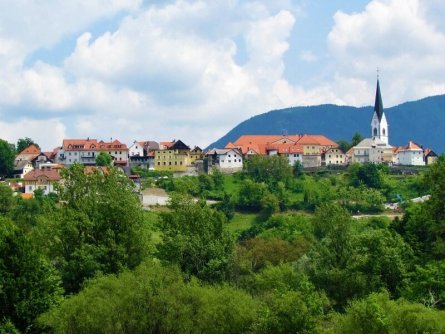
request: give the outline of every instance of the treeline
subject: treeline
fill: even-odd
[[[286,158],[278,156],[271,157],[253,156],[246,161],[245,170],[230,176],[224,176],[217,170],[210,175],[201,174],[197,177],[189,176],[178,178],[165,178],[158,181],[157,185],[171,192],[175,192],[212,200],[222,201],[225,205],[228,217],[233,216],[233,210],[256,212],[261,212],[267,217],[278,212],[285,212],[291,210],[306,210],[312,213],[319,204],[327,202],[337,202],[352,213],[376,213],[384,211],[384,203],[391,202],[398,202],[415,197],[426,194],[427,190],[421,175],[408,178],[390,175],[387,166],[372,164],[351,164],[345,173],[306,173],[299,163],[291,167]],[[228,179],[232,180],[232,184],[228,184]]]
[[[386,218],[356,220],[351,217],[346,198],[342,199],[332,190],[357,191],[376,190],[384,198],[392,195],[381,190],[391,185],[383,170],[366,167],[350,170],[346,179],[305,175],[297,168],[274,168],[283,161],[252,161],[246,172],[229,181],[222,175],[185,178],[179,182],[197,182],[201,191],[220,192],[228,198],[211,207],[203,200],[194,201],[188,191],[172,192],[169,207],[157,213],[146,214],[142,209],[131,182],[116,170],[86,174],[82,166],[74,165],[63,172],[65,181],[58,190],[58,196],[43,196],[40,192],[30,201],[13,196],[9,188],[0,185],[0,333],[30,332],[85,333],[430,333],[445,333],[445,212],[443,202],[445,191],[445,157],[441,157],[426,175],[410,185],[429,191],[432,199],[424,203],[408,204],[403,219],[392,221]],[[230,205],[236,210],[245,208],[237,197],[244,187],[262,187],[259,205],[248,210],[262,212],[251,227],[240,234],[228,233]],[[298,195],[307,210],[292,211],[292,189],[300,189]],[[274,196],[272,211],[263,199]],[[163,179],[170,186],[176,187],[176,179]],[[351,206],[358,200],[350,198]],[[156,242],[151,234],[159,236]],[[288,196],[290,204],[283,200]]]

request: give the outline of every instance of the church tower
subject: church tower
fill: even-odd
[[[380,90],[379,79],[377,79],[377,84],[375,102],[374,111],[371,123],[372,139],[377,138],[388,144],[389,138],[388,129],[388,125],[385,114],[383,109],[383,105]]]

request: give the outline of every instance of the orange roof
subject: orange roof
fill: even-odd
[[[117,140],[113,140],[115,141],[109,142],[100,141],[98,144],[97,150],[104,150],[102,151],[111,150],[128,150],[127,145]]]
[[[266,155],[268,150],[276,150],[280,153],[302,153],[302,145],[312,145],[334,147],[338,147],[337,143],[322,135],[308,135],[291,135],[287,136],[279,135],[244,135],[239,138],[233,143],[229,143],[225,148],[240,148],[243,154],[245,154],[251,149],[255,151],[256,153]]]
[[[43,170],[37,169],[39,170],[33,170],[24,175],[24,180],[27,181],[37,181],[38,179],[43,177],[49,179],[47,180],[55,181],[59,181],[61,178],[57,170]]]
[[[32,144],[19,153],[19,155],[22,154],[28,154],[39,155],[41,152],[41,150],[37,148],[34,144]]]
[[[407,145],[403,147],[402,148],[401,146],[399,151],[414,150],[419,150],[423,151],[421,147],[417,144],[411,141],[409,141]]]
[[[95,139],[91,139],[87,138],[89,139],[64,139],[63,141],[63,145],[62,145],[65,151],[69,151],[76,150],[76,151],[81,150],[95,150],[97,146],[97,140]]]
[[[160,148],[164,147],[168,148],[172,146],[175,142],[160,142],[159,145],[160,143]]]
[[[24,199],[31,199],[33,198],[33,194],[29,193],[21,193],[21,198]]]
[[[224,147],[227,149],[233,149],[237,147],[231,142],[230,142]]]

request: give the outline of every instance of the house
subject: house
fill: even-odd
[[[432,164],[436,162],[438,158],[438,156],[435,152],[428,148],[427,147],[424,151],[424,161],[426,165],[428,165]]]
[[[23,181],[25,189],[25,194],[33,194],[35,190],[39,189],[43,190],[43,194],[47,195],[52,192],[55,192],[55,185],[59,182],[61,178],[57,169],[35,169],[28,173],[24,176]]]
[[[425,165],[423,149],[415,143],[410,140],[407,145],[402,147],[398,147],[396,151],[397,156],[395,159],[399,165]]]
[[[292,166],[296,161],[300,161],[304,167],[317,167],[322,165],[322,155],[329,149],[338,147],[337,143],[322,135],[318,135],[300,134],[298,135],[243,135],[234,142],[226,145],[225,149],[234,148],[240,150],[246,159],[250,155],[258,154],[270,156],[275,155],[281,155],[287,157]]]
[[[15,157],[14,166],[14,171],[13,173],[15,178],[23,178],[28,172],[32,171],[35,167],[32,162],[37,157],[41,154],[41,150],[33,144],[26,148],[22,151]]]
[[[128,163],[128,149],[126,145],[117,140],[108,142],[100,141],[98,143],[97,139],[92,139],[89,138],[85,139],[64,139],[62,145],[60,148],[54,150],[55,154],[55,162],[64,165],[71,165],[75,163],[92,166],[96,164],[96,157],[101,152],[108,152],[112,158],[115,165],[122,166],[126,166]]]
[[[190,148],[180,140],[175,140],[172,142],[160,142],[160,149],[154,152],[154,168],[157,170],[167,170],[177,172],[185,172],[187,168],[191,163],[190,156]]]
[[[212,149],[207,152],[205,156],[206,156],[210,167],[215,167],[222,172],[227,173],[231,173],[242,170],[243,166],[243,158],[241,152],[236,149]]]
[[[123,167],[128,165],[129,155],[129,150],[126,144],[122,143],[118,140],[108,142],[100,141],[99,143],[98,141],[96,151],[98,155],[101,151],[106,152],[111,156],[114,165]]]
[[[351,159],[352,162],[363,163],[380,163],[393,164],[393,147],[378,138],[366,138],[357,145],[352,148],[353,151]]]
[[[346,165],[348,161],[346,154],[341,150],[338,148],[331,148],[326,151],[326,152],[322,154],[322,164],[327,165],[325,166],[336,165]]]
[[[147,168],[154,168],[154,151],[159,150],[159,143],[152,141],[135,141],[129,148],[129,161],[130,167],[140,166],[144,166]]]
[[[98,141],[95,139],[86,138],[88,139],[64,139],[62,145],[56,152],[55,162],[60,164],[67,165],[71,165],[75,163],[86,165],[95,165],[96,161]]]

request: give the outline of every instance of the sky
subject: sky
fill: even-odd
[[[389,107],[403,102],[445,93],[445,0],[226,0],[197,1],[189,0],[44,0],[40,1],[4,0],[0,2],[0,138],[13,142],[19,138],[30,137],[47,151],[59,146],[64,138],[95,138],[104,140],[117,139],[130,145],[136,140],[166,141],[180,139],[191,147],[197,145],[203,148],[218,139],[239,123],[251,117],[274,109],[329,103],[358,106],[372,105],[374,101],[377,71],[378,67],[384,106]]]

